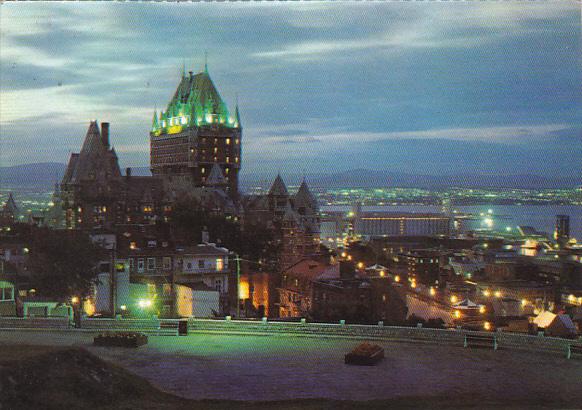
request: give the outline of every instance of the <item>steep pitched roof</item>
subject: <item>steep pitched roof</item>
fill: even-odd
[[[310,191],[305,179],[304,179],[301,184],[299,189],[295,195],[294,200],[295,198],[295,207],[305,207],[310,208],[314,210],[318,209],[317,201]]]
[[[288,192],[284,182],[283,181],[280,175],[281,174],[278,174],[273,183],[269,191],[269,195],[278,196],[288,196]]]
[[[173,125],[187,126],[192,126],[203,125],[208,123],[219,124],[231,128],[240,128],[240,117],[237,109],[234,117],[230,114],[227,106],[222,99],[207,71],[192,75],[191,71],[189,76],[184,74],[176,90],[165,111],[160,112],[159,118],[155,113],[152,123],[152,131],[155,132],[171,127],[170,119],[179,120],[179,124],[174,121]]]
[[[83,144],[79,154],[72,154],[63,179],[63,183],[77,183],[84,179],[89,179],[91,173],[104,168],[106,172],[109,172],[112,177],[120,177],[121,174],[114,149],[107,146],[103,143],[97,121],[91,121]]]
[[[18,208],[14,200],[12,192],[10,192],[7,200],[3,207],[3,211],[7,213],[15,214],[18,212]]]
[[[220,167],[216,162],[212,167],[208,177],[206,181],[206,185],[211,186],[221,185],[226,184],[226,180],[223,173],[221,168]]]
[[[73,178],[76,173],[76,169],[78,161],[79,155],[78,153],[71,153],[71,155],[66,169],[62,180],[62,184],[66,184],[72,182]]]

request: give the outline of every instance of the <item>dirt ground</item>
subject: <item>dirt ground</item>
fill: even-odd
[[[23,343],[50,346],[83,346],[100,358],[120,366],[144,378],[163,391],[190,399],[261,401],[307,399],[353,400],[357,401],[382,400],[395,401],[396,407],[405,407],[417,401],[421,407],[464,406],[479,408],[505,406],[523,408],[582,408],[582,359],[567,360],[562,356],[502,350],[468,349],[416,343],[379,343],[385,347],[385,359],[374,367],[351,366],[343,364],[343,355],[359,343],[353,340],[299,337],[192,334],[186,337],[150,336],[148,345],[135,349],[92,347],[92,334],[24,332],[5,332],[0,332],[0,345]]]

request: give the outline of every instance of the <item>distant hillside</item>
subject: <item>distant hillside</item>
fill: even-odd
[[[402,187],[431,188],[460,187],[499,188],[532,188],[536,189],[551,188],[572,188],[580,185],[582,180],[574,177],[550,178],[537,175],[487,175],[469,174],[447,175],[415,175],[382,171],[364,170],[360,169],[319,177],[313,177],[313,185],[329,187],[367,187],[371,188],[380,187]]]
[[[16,187],[20,186],[33,187],[50,187],[56,182],[60,182],[65,171],[66,165],[61,163],[38,163],[21,165],[6,167],[0,167],[0,187]]]
[[[405,187],[434,189],[452,187],[509,188],[531,188],[535,189],[552,188],[573,188],[581,185],[582,180],[574,177],[562,177],[550,178],[537,175],[478,175],[474,174],[462,175],[418,175],[362,169],[358,169],[332,174],[318,174],[306,175],[310,185],[321,188],[360,187],[365,188]],[[7,167],[0,167],[0,187],[50,187],[56,182],[60,182],[66,166],[60,163],[37,163]],[[254,186],[269,186],[275,175],[253,174],[242,174],[241,179],[241,185],[244,190]],[[304,175],[284,172],[283,176],[287,184],[292,185],[299,183]],[[151,175],[149,167],[132,167],[132,176],[146,176]],[[124,168],[121,173],[126,173]]]

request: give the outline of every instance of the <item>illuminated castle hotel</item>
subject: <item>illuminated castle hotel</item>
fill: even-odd
[[[108,229],[123,225],[152,224],[159,220],[167,220],[173,202],[184,196],[194,199],[203,207],[213,212],[228,215],[240,214],[238,186],[238,175],[241,163],[241,123],[237,106],[232,115],[218,93],[205,67],[204,72],[183,74],[179,85],[165,111],[154,115],[150,138],[150,163],[152,176],[132,176],[129,167],[122,176],[115,150],[110,144],[108,123],[91,122],[80,153],[72,153],[60,187],[65,227],[87,229],[103,228]]]
[[[238,174],[240,169],[241,141],[242,132],[238,106],[236,106],[234,113],[230,112],[218,92],[206,69],[195,75],[190,71],[188,75],[183,73],[180,83],[165,111],[154,115],[150,138],[151,155],[150,160],[152,174],[163,179],[166,185],[178,190],[189,190],[193,187],[204,187],[209,183],[222,186],[233,200],[238,200]]]

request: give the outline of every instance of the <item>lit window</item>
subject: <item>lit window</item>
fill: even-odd
[[[213,152],[216,154],[218,152],[218,148],[216,147],[215,146]]]
[[[227,156],[226,159],[226,163],[229,163],[230,161],[230,157]]]
[[[155,262],[155,258],[148,258],[147,261],[147,269],[150,270],[155,270],[156,265]]]
[[[239,158],[237,157],[235,157],[235,163],[238,163],[239,162]]]
[[[205,169],[203,166],[201,169],[201,174],[205,174]]]
[[[222,271],[224,267],[224,263],[222,258],[217,258],[216,261],[216,270],[218,271]]]
[[[226,141],[226,145],[230,145],[231,140],[229,139],[231,138],[226,138],[225,143]]]
[[[171,258],[169,257],[163,257],[163,268],[166,269],[170,269],[171,267]]]
[[[137,247],[136,242],[132,241],[131,243],[130,241],[130,249],[135,250]]]

